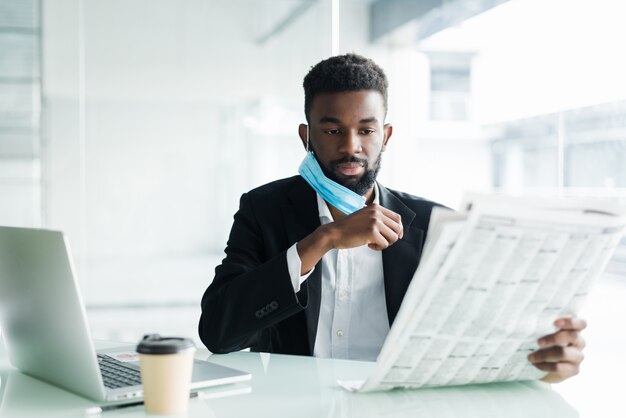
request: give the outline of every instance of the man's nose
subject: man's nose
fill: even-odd
[[[362,150],[362,146],[360,138],[357,132],[348,131],[342,139],[341,145],[339,151],[346,154],[350,155],[359,154]]]

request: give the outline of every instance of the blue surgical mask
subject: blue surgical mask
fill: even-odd
[[[304,159],[299,168],[299,173],[316,192],[327,202],[345,214],[349,215],[365,206],[366,198],[341,185],[325,176],[313,153],[307,150],[307,154]]]

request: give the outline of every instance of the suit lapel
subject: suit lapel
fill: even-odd
[[[416,214],[397,197],[389,192],[386,188],[378,183],[380,194],[380,205],[401,215],[404,231],[403,238],[387,249],[382,251],[385,295],[389,325],[393,323],[408,287],[419,262],[423,241],[424,231],[411,225]]]
[[[290,204],[285,205],[281,208],[287,234],[289,247],[314,231],[320,224],[316,193],[303,179],[299,178],[297,184],[289,192]],[[304,313],[306,320],[310,354],[313,354],[320,309],[321,297],[321,273],[322,269],[320,260],[312,273],[301,287],[297,295],[299,302],[306,306]]]

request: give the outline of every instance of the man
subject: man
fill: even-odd
[[[299,125],[299,135],[307,154],[297,176],[272,182],[242,195],[226,249],[226,257],[216,269],[215,278],[203,296],[199,331],[201,339],[212,352],[225,353],[249,347],[254,351],[369,360],[376,359],[417,266],[426,235],[431,211],[435,203],[387,188],[376,182],[382,156],[392,135],[392,125],[384,123],[387,110],[387,79],[382,69],[369,59],[352,54],[328,58],[313,67],[304,79],[306,124]],[[579,333],[585,326],[584,320],[562,317],[556,323],[560,330],[539,340],[540,349],[528,357],[536,367],[547,372],[546,381],[555,382],[577,374],[582,357],[583,340]]]

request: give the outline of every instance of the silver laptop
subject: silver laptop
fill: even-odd
[[[11,364],[27,374],[92,399],[102,401],[135,401],[144,395],[138,377],[139,365],[131,356],[136,346],[106,350],[96,353],[87,323],[85,309],[80,295],[67,240],[61,232],[48,230],[0,227],[0,322]],[[193,393],[202,388],[243,381],[251,379],[251,374],[200,360],[195,360],[191,389]],[[106,367],[117,372],[106,371]]]

